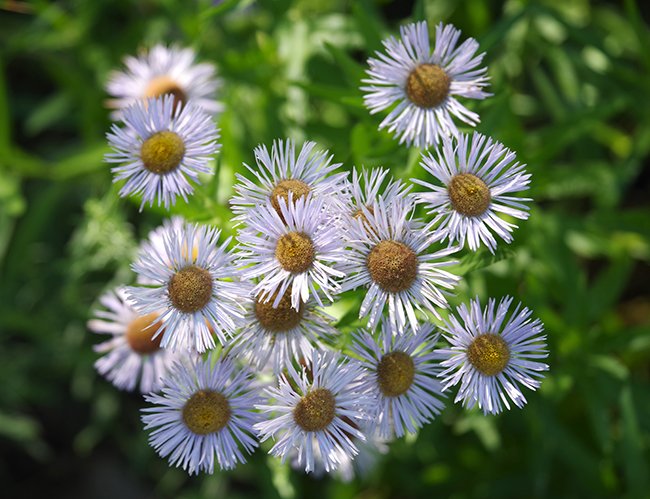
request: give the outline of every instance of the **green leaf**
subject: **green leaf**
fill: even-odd
[[[62,119],[66,114],[70,113],[72,102],[68,95],[64,93],[60,93],[53,96],[43,102],[27,119],[25,123],[25,132],[32,136],[39,134]]]
[[[351,86],[356,87],[360,85],[362,80],[365,76],[365,68],[349,56],[346,52],[332,44],[327,42],[324,44],[328,53],[332,56],[334,60],[339,66],[345,79]]]
[[[630,387],[626,385],[621,392],[620,397],[620,407],[622,418],[622,448],[624,460],[624,467],[625,477],[628,485],[629,497],[642,497],[647,493],[648,487],[648,464],[643,454],[643,443],[645,438],[640,428],[634,401]]]
[[[28,416],[22,415],[10,415],[0,411],[0,435],[13,440],[23,442],[38,440],[40,432],[40,427],[37,421]]]
[[[605,270],[601,271],[588,291],[589,310],[588,315],[590,319],[595,320],[600,318],[612,308],[613,308],[624,290],[627,284],[634,267],[634,261],[625,254],[625,257],[619,258],[611,263]]]
[[[0,158],[1,158],[9,154],[11,139],[11,127],[9,111],[9,102],[7,97],[7,93],[5,79],[5,72],[2,58],[0,58]]]
[[[488,249],[482,248],[475,252],[469,252],[462,256],[458,264],[448,268],[452,273],[463,276],[467,274],[487,267],[503,260],[509,259],[514,256],[514,251],[510,248],[504,245],[500,245],[494,254],[490,253]]]
[[[54,179],[59,180],[66,180],[78,176],[98,171],[103,169],[107,171],[110,170],[110,166],[104,162],[104,155],[109,152],[109,146],[104,142],[100,142],[88,147],[80,152],[59,161],[53,166],[51,174]]]

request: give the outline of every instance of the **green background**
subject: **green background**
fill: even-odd
[[[143,497],[265,497],[398,498],[649,497],[650,393],[650,212],[648,208],[650,129],[650,32],[643,2],[423,0],[413,2],[286,0],[249,2],[76,0],[0,3],[0,455],[2,497],[130,498]],[[346,167],[386,165],[400,179],[421,176],[416,149],[410,151],[376,128],[381,118],[367,113],[358,88],[369,56],[402,24],[420,19],[449,22],[480,42],[491,79],[492,99],[467,104],[482,116],[478,129],[514,149],[533,175],[531,216],[515,233],[515,242],[492,257],[484,252],[462,257],[463,282],[452,302],[512,294],[546,324],[551,371],[525,408],[489,418],[452,404],[416,437],[396,442],[371,476],[348,484],[291,472],[261,451],[233,472],[194,477],[167,466],[148,445],[137,413],[143,402],[139,395],[119,392],[94,373],[92,345],[101,339],[88,334],[85,324],[100,292],[133,279],[128,266],[138,242],[166,214],[156,209],[138,213],[138,201],[120,199],[102,155],[108,151],[104,135],[110,125],[103,88],[108,72],[140,47],[175,42],[195,48],[201,60],[215,62],[223,79],[222,151],[217,160],[219,175],[199,188],[189,205],[179,204],[174,211],[232,232],[226,203],[241,162],[253,163],[252,147],[280,137],[315,140]],[[344,295],[342,303],[358,307],[358,294]],[[340,325],[346,332],[356,324],[348,313]]]

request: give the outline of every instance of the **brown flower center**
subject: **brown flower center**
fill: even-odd
[[[283,269],[292,273],[301,273],[307,271],[311,266],[315,257],[315,249],[311,239],[307,234],[300,232],[290,232],[280,237],[276,246],[275,255]]]
[[[156,323],[159,316],[157,313],[151,313],[142,316],[138,316],[127,325],[125,336],[128,344],[133,351],[141,355],[150,354],[159,350],[164,331],[163,329],[154,339],[153,337],[160,327]]]
[[[510,358],[510,353],[509,348],[506,342],[500,335],[488,333],[476,337],[469,346],[467,350],[467,356],[470,362],[478,371],[487,376],[493,376],[503,371],[507,365]]]
[[[144,94],[144,98],[154,98],[166,95],[172,95],[174,102],[174,109],[178,106],[184,106],[188,99],[186,94],[182,88],[172,79],[164,74],[151,80],[145,90]]]
[[[388,397],[396,397],[405,393],[411,386],[414,380],[415,370],[414,362],[410,356],[404,352],[398,351],[385,354],[381,359],[377,368],[378,382],[381,392]]]
[[[182,312],[187,313],[192,313],[202,309],[211,299],[213,287],[212,276],[207,270],[195,265],[190,265],[180,270],[173,275],[168,284],[168,294],[173,306]]]
[[[291,293],[286,291],[276,308],[273,308],[273,302],[276,296],[272,296],[266,303],[256,299],[254,307],[255,316],[263,328],[274,333],[286,332],[299,325],[301,321],[303,312],[302,305],[299,310],[292,308],[291,303]]]
[[[144,140],[141,147],[141,159],[145,168],[153,173],[162,175],[171,171],[177,168],[181,162],[185,153],[185,145],[182,138],[174,132],[168,131],[162,131],[156,133]]]
[[[311,432],[325,429],[332,421],[335,415],[335,398],[331,391],[324,388],[318,388],[305,395],[298,403],[293,412],[294,420],[303,430]]]
[[[422,108],[432,108],[438,106],[446,98],[449,93],[451,81],[449,77],[439,65],[425,63],[418,66],[412,70],[407,79],[406,90],[409,99],[416,105]]]
[[[223,394],[209,390],[200,390],[192,395],[187,401],[183,407],[182,412],[182,418],[189,430],[198,435],[205,435],[217,432],[224,428],[230,420],[231,414],[231,410],[229,402]]]
[[[361,208],[357,208],[352,214],[353,218],[361,220],[364,227],[367,232],[369,231],[376,234],[375,230]],[[374,208],[371,206],[366,206],[367,211],[372,215],[374,215]]]
[[[288,206],[289,200],[289,193],[292,192],[292,199],[294,203],[299,199],[305,197],[310,191],[310,187],[303,181],[295,179],[285,179],[277,183],[270,196],[272,205],[281,218],[283,218],[280,207],[279,197],[283,199]]]
[[[449,183],[448,187],[448,191],[451,204],[454,210],[463,215],[470,217],[481,216],[488,208],[491,201],[491,196],[489,188],[483,180],[473,174],[467,173],[462,173],[454,176]]]
[[[417,276],[418,264],[417,256],[414,251],[403,243],[392,240],[384,240],[375,245],[368,255],[366,265],[373,281],[377,283],[383,290],[394,293],[409,289]]]

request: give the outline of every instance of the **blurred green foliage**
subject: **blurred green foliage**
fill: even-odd
[[[0,411],[0,480],[3,497],[326,497],[335,498],[648,497],[650,492],[650,212],[648,204],[650,132],[650,34],[644,2],[425,0],[410,1],[337,0],[179,1],[169,0],[0,1]],[[528,407],[491,418],[452,404],[416,438],[396,442],[372,476],[348,484],[296,474],[261,452],[232,472],[191,478],[157,458],[148,446],[138,418],[141,397],[118,392],[93,372],[93,343],[84,325],[97,296],[107,287],[132,280],[128,265],[139,240],[166,215],[160,210],[137,211],[137,203],[118,199],[107,164],[102,163],[109,123],[103,86],[109,71],[120,66],[122,57],[159,41],[193,46],[203,59],[217,64],[223,80],[222,152],[217,159],[219,174],[176,211],[232,232],[226,203],[241,162],[253,163],[252,147],[279,137],[316,140],[346,167],[386,165],[400,178],[420,177],[419,152],[400,147],[364,109],[359,87],[367,59],[400,24],[421,19],[450,22],[478,40],[487,57],[493,97],[473,106],[483,119],[478,128],[514,149],[533,175],[531,217],[516,231],[514,244],[493,258],[483,253],[465,256],[459,269],[465,276],[454,305],[471,297],[514,295],[544,321],[548,335],[551,369],[539,392],[530,393]],[[339,308],[343,328],[353,327],[355,300],[344,296]]]

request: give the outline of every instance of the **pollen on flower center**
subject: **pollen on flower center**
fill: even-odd
[[[144,91],[144,98],[152,98],[161,97],[165,95],[170,95],[173,97],[175,109],[179,105],[182,107],[187,101],[187,96],[185,92],[178,84],[178,83],[171,78],[165,75],[161,75],[151,80]]]
[[[493,376],[503,371],[507,365],[510,358],[510,353],[509,348],[506,342],[500,335],[488,333],[476,337],[469,346],[467,350],[467,356],[470,362],[478,371],[487,376]]]
[[[202,309],[211,299],[213,287],[212,276],[207,270],[195,265],[190,265],[180,270],[173,275],[168,284],[168,292],[171,303],[177,309],[185,313],[192,313]]]
[[[432,108],[439,105],[446,98],[449,93],[451,81],[449,77],[443,69],[438,65],[426,63],[418,66],[412,70],[407,79],[406,90],[409,99],[416,105],[422,108]]]
[[[367,257],[366,265],[372,279],[375,282],[384,290],[392,293],[396,293],[410,288],[417,275],[418,265],[418,261],[417,256],[413,250],[404,244],[400,242],[392,240],[383,240],[373,247]]]
[[[131,350],[141,355],[150,354],[160,349],[160,344],[164,333],[164,329],[153,339],[154,334],[158,331],[159,325],[155,324],[159,316],[157,313],[152,313],[138,316],[127,325],[125,336]]]
[[[282,217],[279,200],[278,197],[282,198],[288,205],[289,194],[291,191],[293,202],[294,202],[301,198],[305,197],[311,190],[309,186],[303,181],[296,179],[285,179],[278,182],[275,186],[270,196],[272,205],[278,214]]]
[[[275,252],[275,256],[284,270],[294,273],[301,273],[307,271],[311,266],[315,257],[315,249],[312,240],[307,234],[300,232],[290,232],[280,237],[276,246]]]
[[[287,332],[300,324],[303,313],[302,305],[298,311],[291,306],[291,294],[287,290],[281,299],[277,307],[273,309],[273,303],[275,299],[275,295],[271,297],[268,301],[264,302],[259,299],[256,299],[254,308],[255,316],[264,329],[276,333]]]
[[[140,153],[141,159],[145,168],[153,173],[162,175],[171,171],[178,167],[182,160],[185,153],[185,145],[183,140],[179,135],[174,132],[168,131],[162,131],[156,133],[145,139],[142,144]]]
[[[294,421],[305,431],[317,431],[325,429],[332,421],[335,415],[335,398],[331,391],[324,388],[318,388],[305,395],[298,403],[293,412]]]
[[[229,422],[231,415],[231,410],[229,402],[223,394],[209,390],[200,390],[192,395],[187,401],[183,407],[182,412],[182,418],[189,430],[198,435],[205,435],[217,432],[224,428]]]
[[[449,183],[448,190],[450,201],[453,209],[459,213],[470,217],[481,216],[488,208],[491,201],[491,196],[489,188],[483,180],[473,174],[467,173],[462,173],[454,176]]]
[[[414,363],[410,355],[400,351],[397,351],[388,353],[383,356],[378,364],[377,370],[378,382],[381,392],[388,397],[396,397],[401,395],[408,391],[412,384],[414,379],[415,371]]]

